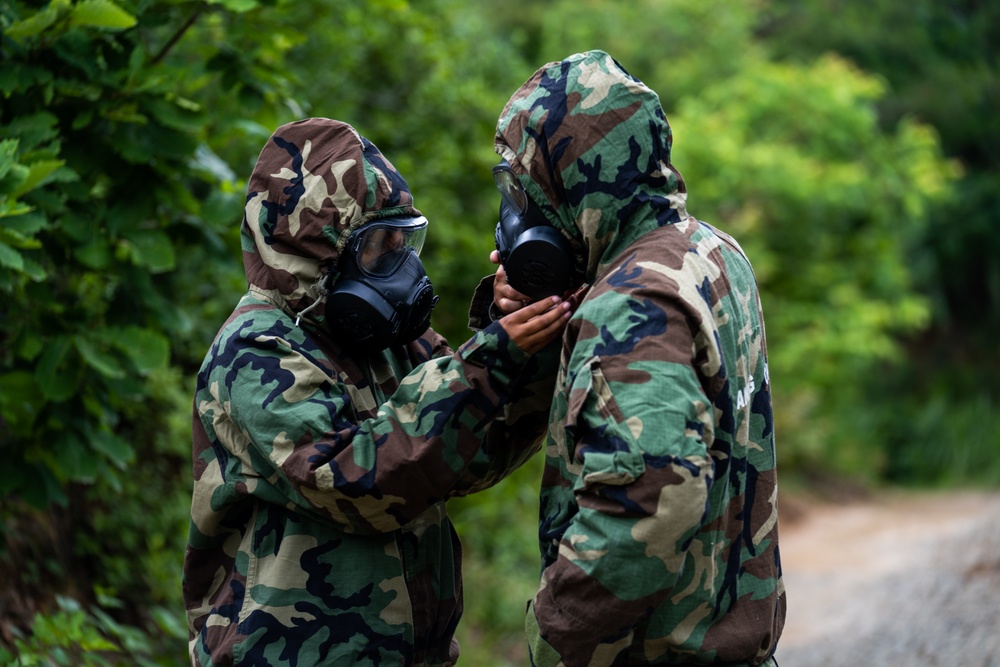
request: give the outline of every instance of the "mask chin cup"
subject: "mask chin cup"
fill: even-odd
[[[420,336],[429,328],[431,313],[439,298],[434,294],[432,285],[415,253],[411,252],[406,261],[392,276],[378,279],[362,274],[351,261],[347,271],[338,281],[327,297],[325,311],[327,325],[336,340],[347,349],[371,353],[411,342]]]
[[[328,295],[326,306],[326,320],[327,324],[338,340],[347,346],[356,346],[367,351],[384,349],[390,345],[400,330],[400,317],[384,298],[376,291],[364,283],[354,280],[341,280],[335,291]]]
[[[554,295],[562,295],[572,287],[573,267],[572,253],[568,242],[559,231],[552,227],[544,226],[536,226],[523,231],[517,238],[504,263],[508,283],[516,290],[533,299],[538,299]]]

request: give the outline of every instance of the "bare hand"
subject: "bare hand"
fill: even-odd
[[[530,302],[530,298],[516,290],[507,283],[507,278],[505,270],[500,261],[499,253],[495,250],[491,252],[490,261],[498,265],[493,284],[494,292],[494,301],[497,307],[501,312],[509,314],[514,312],[524,307]]]
[[[536,353],[561,334],[571,315],[571,304],[557,296],[552,296],[522,307],[498,320],[512,340],[523,350],[529,354]]]

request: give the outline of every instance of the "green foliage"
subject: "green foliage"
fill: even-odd
[[[538,454],[500,484],[481,493],[451,501],[449,509],[463,544],[465,588],[465,615],[456,635],[462,647],[462,661],[474,665],[508,666],[513,667],[529,663],[523,638],[523,611],[537,590],[539,562],[537,535],[538,491],[543,461],[542,455]]]
[[[1000,126],[994,121],[1000,96],[1000,6],[993,3],[944,3],[926,0],[904,3],[881,0],[856,5],[825,0],[773,0],[758,27],[768,46],[785,59],[803,60],[831,50],[887,81],[887,93],[878,100],[880,126],[892,129],[918,118],[934,127],[945,155],[962,166],[950,197],[928,211],[927,221],[906,254],[916,288],[930,306],[930,318],[920,335],[907,338],[908,363],[882,367],[863,381],[855,405],[864,406],[867,431],[849,434],[852,439],[884,444],[890,452],[885,473],[893,480],[949,481],[998,479],[995,435],[997,426],[996,331],[1000,323],[1000,241],[995,222],[1000,213],[1000,157],[993,148],[1000,139]]]
[[[687,0],[636,0],[626,3],[614,3],[601,0],[552,0],[545,2],[530,0],[514,0],[504,3],[504,11],[494,13],[500,39],[508,35],[531,65],[514,85],[519,84],[545,62],[560,60],[571,54],[592,49],[601,49],[611,54],[629,71],[657,91],[666,110],[670,112],[679,99],[698,95],[707,82],[726,79],[739,73],[745,61],[763,58],[762,48],[753,41],[751,29],[757,13],[753,4],[714,0],[691,2]],[[515,88],[507,87],[502,103]]]
[[[31,636],[17,642],[18,664],[176,664],[183,659],[184,620],[180,596],[179,566],[188,522],[191,376],[230,302],[220,305],[219,290],[227,297],[242,284],[236,235],[243,188],[209,146],[209,137],[238,141],[241,104],[253,99],[258,107],[278,105],[288,80],[241,47],[252,42],[253,28],[239,23],[260,7],[255,1],[239,4],[240,16],[201,2],[149,2],[126,5],[104,0],[55,0],[49,4],[6,2],[0,11],[3,56],[0,60],[0,403],[0,499],[4,527],[0,569],[33,608],[49,608],[53,593],[64,594],[61,611],[36,614]],[[27,535],[5,528],[31,516],[25,504],[41,509],[36,520],[48,529]],[[71,568],[25,566],[24,554],[44,553],[51,563],[67,563]],[[24,540],[62,532],[66,524],[70,532],[48,546],[24,545]],[[225,70],[218,63],[238,51],[244,71]],[[226,93],[211,98],[213,115],[206,112],[207,91]],[[114,599],[121,610],[102,611]],[[69,629],[52,636],[49,627]],[[71,594],[80,605],[68,608]],[[25,610],[9,609],[15,619]]]
[[[66,499],[60,488],[71,482],[92,483],[97,477],[119,482],[135,454],[135,442],[123,438],[122,412],[137,412],[137,423],[157,429],[159,406],[147,402],[151,377],[169,365],[171,343],[191,330],[171,293],[155,282],[176,268],[178,253],[201,253],[201,234],[191,235],[185,218],[198,217],[202,204],[190,194],[218,186],[188,167],[204,117],[199,108],[176,93],[149,63],[148,43],[154,43],[157,30],[120,32],[136,23],[136,18],[110,2],[55,2],[35,13],[16,3],[5,27],[4,46],[7,57],[2,90],[6,99],[0,119],[9,171],[2,223],[6,252],[0,279],[5,314],[0,335],[5,342],[0,384],[20,390],[0,395],[0,410],[8,435],[3,446],[13,449],[0,479],[0,493],[15,494],[39,506]]]
[[[106,609],[122,606],[117,600],[101,595],[101,605],[86,610],[74,599],[60,596],[57,601],[59,609],[50,615],[35,614],[30,637],[17,637],[14,642],[15,654],[0,647],[0,660],[11,667],[160,667],[182,664],[184,655],[162,650],[171,643],[177,645],[186,638],[186,626],[182,623],[178,624],[176,615],[164,609],[155,609],[156,624],[152,632],[117,622]]]
[[[937,360],[953,358],[955,340],[939,341],[932,332],[910,343],[911,355],[923,362],[898,365],[882,364],[858,389],[857,403],[870,407],[853,411],[850,431],[843,434],[839,441],[849,443],[849,448],[872,451],[877,442],[882,478],[893,485],[951,487],[974,486],[994,489],[1000,486],[1000,416],[996,408],[1000,395],[990,370],[1000,367],[1000,348],[980,354],[973,343],[964,347],[977,357],[942,367]]]
[[[821,0],[805,2],[775,2],[763,31],[779,53],[793,58],[834,49],[864,68],[884,76],[893,89],[880,103],[882,121],[889,126],[913,114],[938,129],[945,153],[961,160],[965,167],[955,200],[935,214],[935,221],[919,248],[921,288],[934,299],[936,325],[966,329],[995,329],[1000,322],[1000,240],[994,232],[994,221],[1000,206],[1000,190],[995,186],[1000,175],[1000,158],[990,148],[1000,141],[1000,131],[991,113],[1000,101],[1000,69],[998,65],[1000,8],[993,4],[945,3],[923,0],[907,4],[884,0],[855,6]],[[944,236],[937,230],[940,224],[949,230]],[[819,18],[836,14],[835,22]],[[947,225],[958,218],[962,225]]]

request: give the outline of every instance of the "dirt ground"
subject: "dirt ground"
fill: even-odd
[[[1000,492],[896,492],[875,494],[862,500],[839,503],[806,503],[797,499],[790,504],[790,521],[780,524],[781,556],[788,601],[786,625],[775,656],[781,667],[880,667],[913,666],[1000,667]]]

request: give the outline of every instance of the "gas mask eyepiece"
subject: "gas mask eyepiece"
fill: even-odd
[[[529,196],[505,159],[493,169],[494,179],[501,198],[498,222],[495,233],[495,243],[510,286],[534,300],[553,295],[562,295],[572,287],[574,277],[573,266],[573,255],[567,239],[551,225],[539,207]]]
[[[326,300],[326,321],[332,333],[344,345],[372,352],[411,342],[424,333],[429,326],[431,313],[438,300],[419,257],[426,235],[427,219],[421,216],[382,218],[358,228],[349,237],[339,264],[339,277]]]

